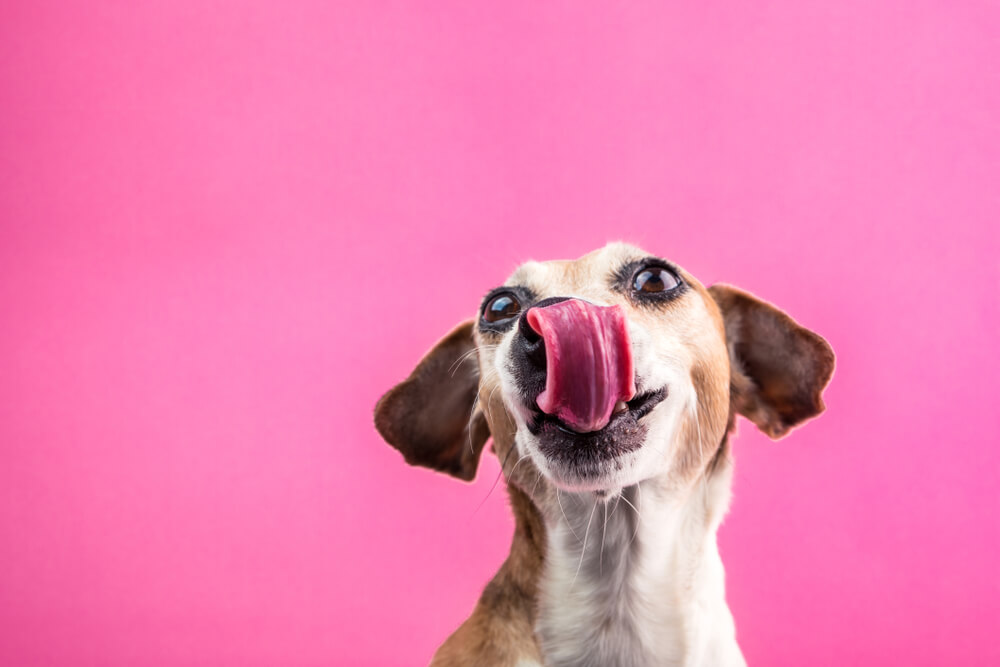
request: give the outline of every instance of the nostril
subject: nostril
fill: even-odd
[[[531,308],[519,318],[518,324],[519,332],[527,342],[532,343],[541,342],[542,338],[541,334],[533,328],[529,320],[529,315]]]
[[[518,330],[521,337],[521,345],[526,356],[529,361],[536,366],[543,369],[545,368],[546,360],[544,340],[541,334],[532,327],[529,318],[530,308],[518,319]]]
[[[570,297],[560,296],[562,297],[549,297],[539,301],[529,308],[519,317],[518,324],[519,332],[529,344],[537,344],[544,347],[544,342],[541,332],[541,328],[537,320],[537,312],[532,312],[570,299]]]

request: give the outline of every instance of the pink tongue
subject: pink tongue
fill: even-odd
[[[546,387],[537,398],[537,405],[542,412],[556,416],[577,432],[589,432],[601,429],[608,424],[616,402],[630,400],[635,394],[632,358],[624,314],[620,306],[601,307],[576,299],[571,299],[548,306],[528,309],[527,324],[544,338],[547,367]]]

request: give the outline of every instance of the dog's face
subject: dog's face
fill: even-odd
[[[667,473],[686,475],[700,468],[702,459],[712,453],[709,443],[719,444],[726,425],[729,405],[729,361],[722,318],[711,296],[699,282],[676,266],[633,247],[616,243],[574,261],[530,262],[523,265],[500,287],[485,297],[474,330],[480,365],[479,398],[494,433],[513,421],[517,456],[527,455],[547,479],[563,489],[613,492],[647,478]]]
[[[609,494],[653,476],[679,486],[697,478],[714,459],[736,412],[743,413],[773,438],[824,409],[820,394],[833,371],[833,355],[825,341],[772,306],[726,285],[707,289],[680,267],[632,246],[615,243],[573,261],[527,262],[486,296],[474,321],[463,323],[436,346],[406,380],[383,397],[376,409],[376,425],[385,439],[399,449],[409,460],[471,480],[485,439],[492,433],[498,457],[516,462],[504,468],[509,479],[536,494],[539,481],[569,490]]]

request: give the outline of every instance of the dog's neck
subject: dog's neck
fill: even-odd
[[[545,558],[538,584],[538,602],[535,632],[547,665],[635,665],[744,665],[736,642],[732,618],[725,602],[723,570],[716,543],[716,531],[728,505],[732,471],[728,460],[693,484],[677,489],[663,480],[651,479],[623,490],[619,496],[605,500],[590,494],[558,493],[556,511],[547,511]]]

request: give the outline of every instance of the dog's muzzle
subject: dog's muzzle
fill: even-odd
[[[512,358],[518,379],[529,400],[533,400],[538,410],[557,419],[572,431],[582,433],[598,431],[608,425],[614,411],[636,395],[631,348],[624,311],[620,306],[598,306],[579,299],[557,297],[541,301],[521,315],[512,350]]]

